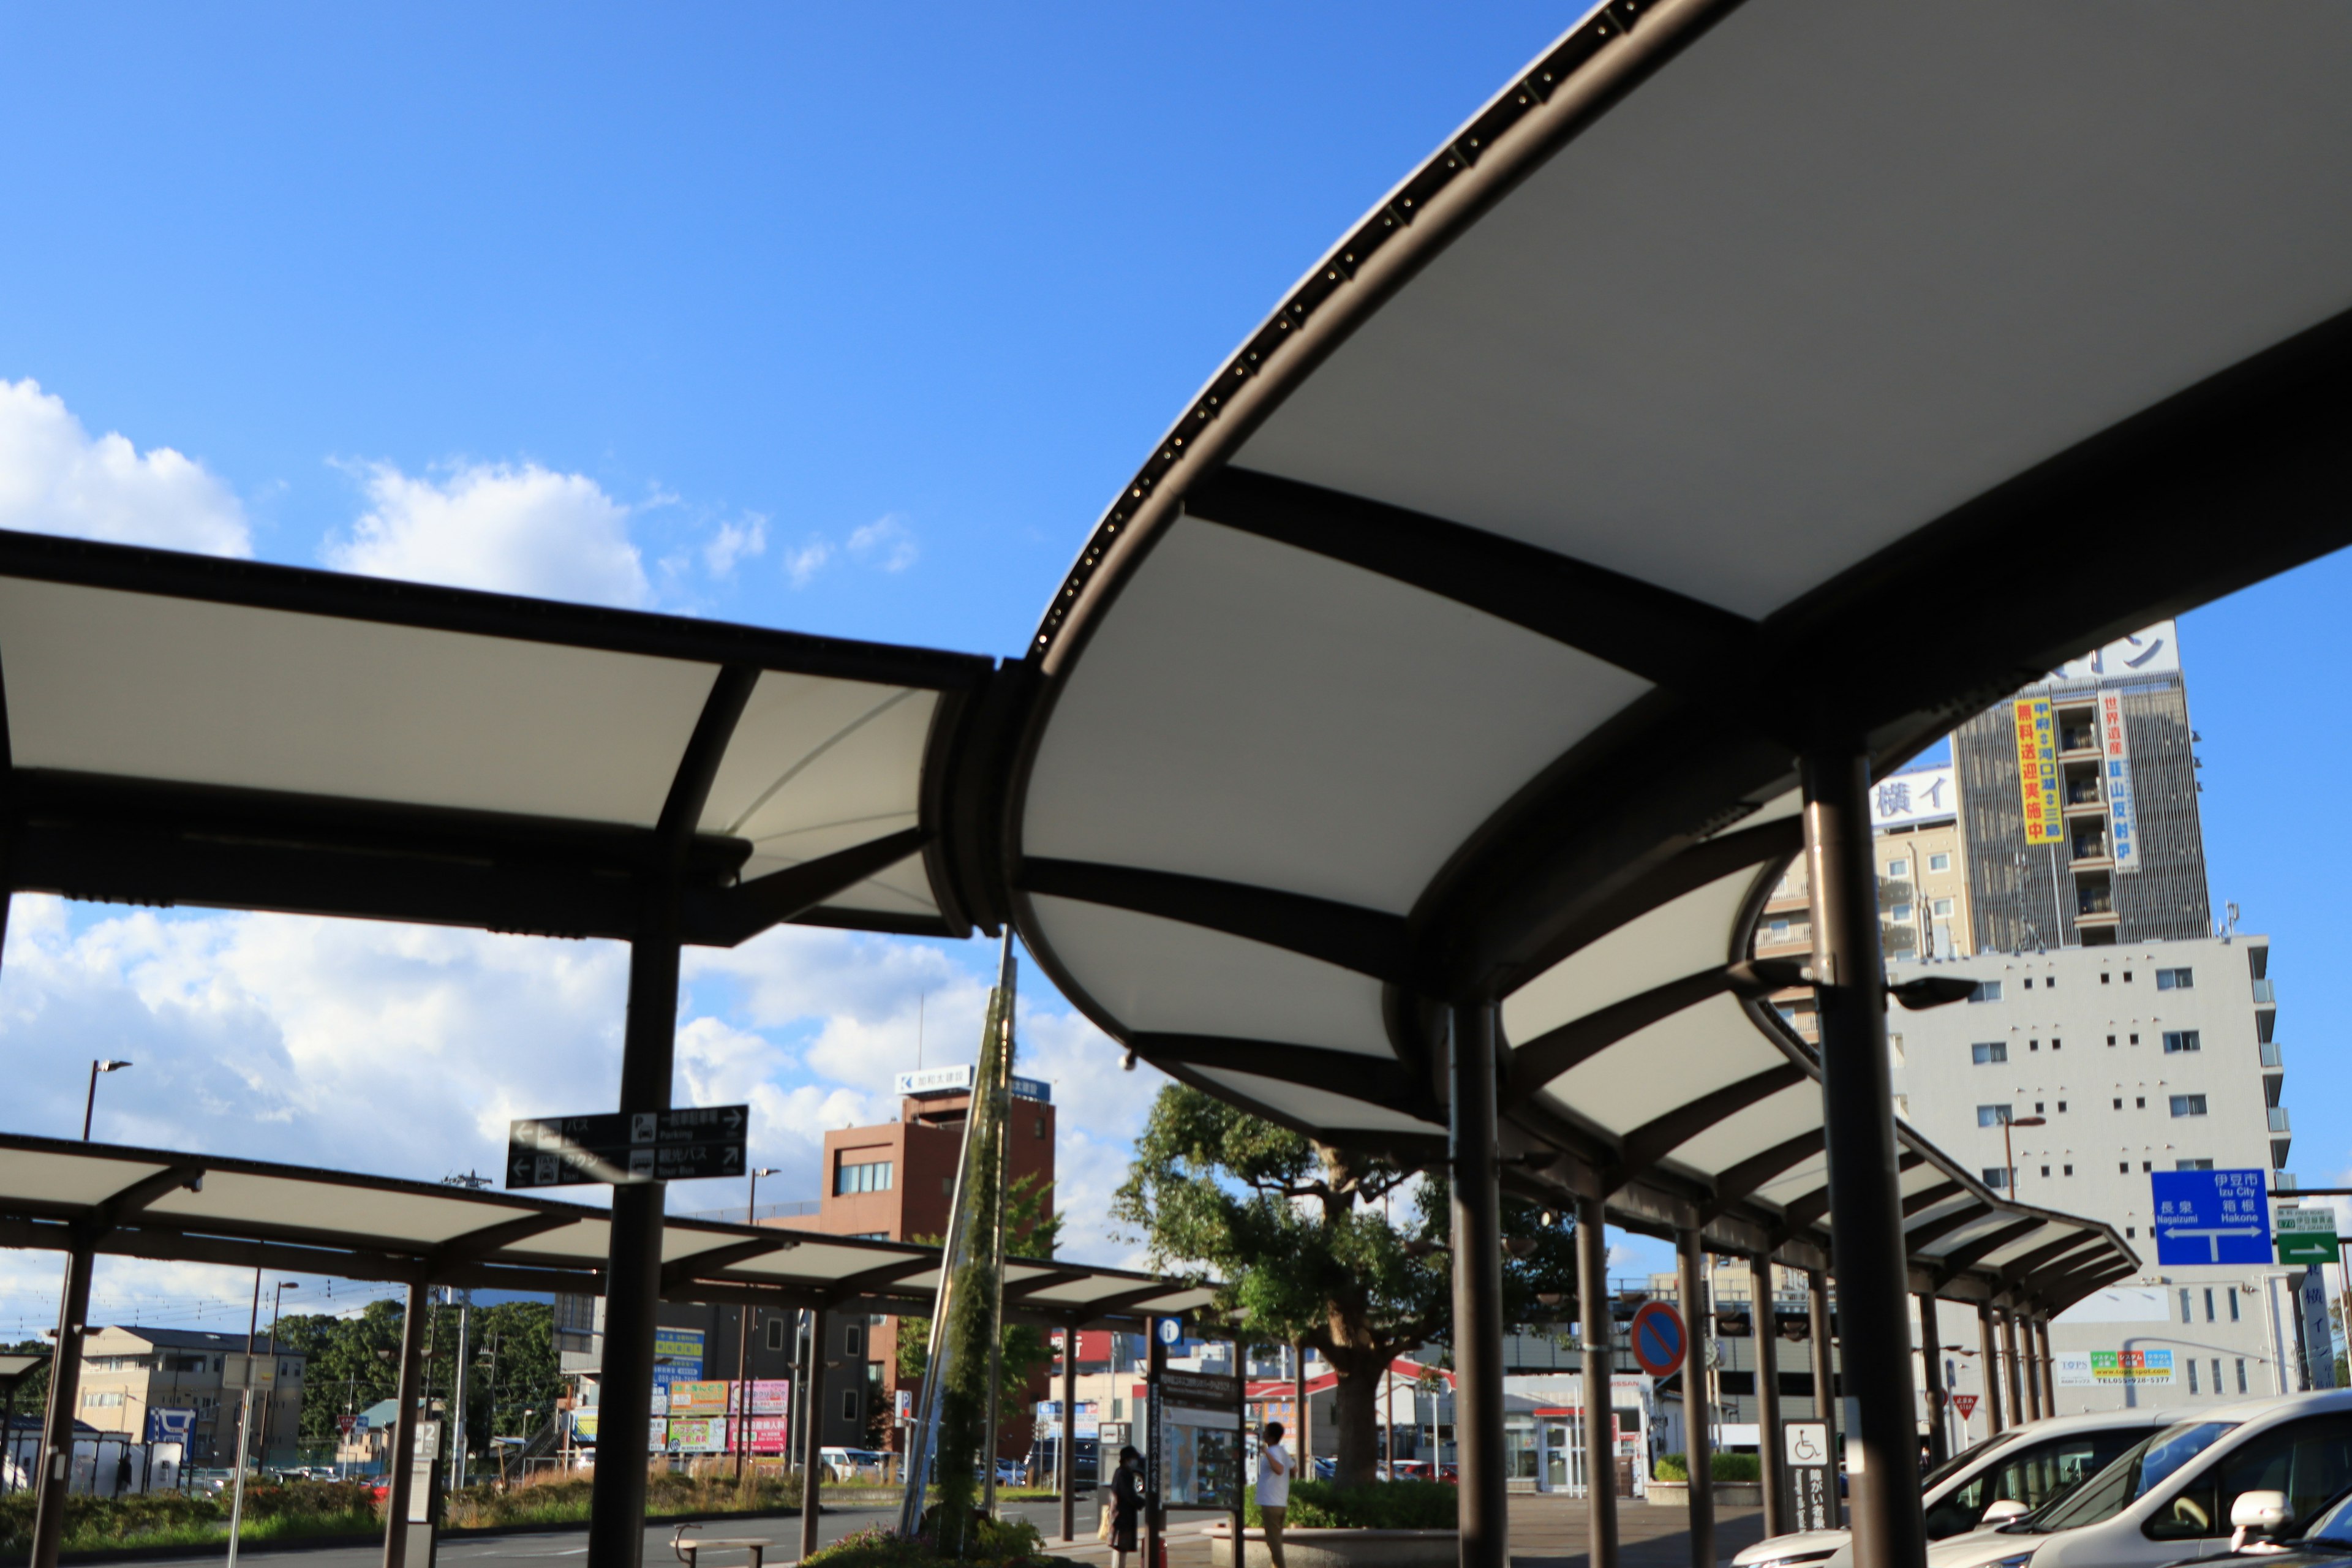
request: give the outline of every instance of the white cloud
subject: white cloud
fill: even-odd
[[[454,466],[435,478],[412,477],[388,462],[360,469],[369,506],[347,536],[329,540],[322,556],[336,570],[613,605],[641,606],[651,599],[651,590],[639,550],[628,535],[629,509],[584,475],[558,473],[529,462],[519,464],[472,463]]]
[[[831,560],[833,546],[821,537],[814,537],[798,548],[787,550],[782,558],[785,574],[794,589],[804,588]]]
[[[152,447],[142,456],[126,437],[113,432],[93,439],[63,401],[31,380],[0,383],[0,528],[241,557],[253,554],[251,537],[240,501],[224,482],[197,462],[169,447]]]
[[[901,515],[893,512],[855,530],[850,535],[847,548],[852,556],[874,565],[886,572],[896,573],[911,566],[919,557],[919,549]]]
[[[740,522],[725,522],[703,547],[704,560],[709,574],[716,579],[730,576],[740,560],[763,553],[766,546],[765,518],[758,514],[750,514]]]

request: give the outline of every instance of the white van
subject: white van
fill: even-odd
[[[1976,1530],[1991,1506],[2008,1500],[2029,1510],[2042,1508],[2105,1468],[2118,1457],[2173,1418],[2170,1411],[2127,1410],[2044,1419],[2012,1427],[1965,1450],[1927,1474],[1922,1483],[1927,1533],[1931,1542]],[[1792,1532],[1767,1539],[1734,1556],[1735,1568],[1791,1568],[1820,1563],[1822,1568],[1847,1568],[1852,1559],[1846,1530]]]
[[[2352,1483],[2352,1389],[2168,1408],[2176,1423],[2155,1433],[2058,1502],[2025,1518],[1935,1542],[1928,1551],[1929,1568],[2144,1568],[2227,1553],[2231,1548],[2232,1511],[2241,1495],[2262,1490],[2285,1494],[2289,1530]]]

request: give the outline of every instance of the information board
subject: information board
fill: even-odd
[[[2265,1173],[2259,1169],[2155,1172],[2151,1173],[2153,1211],[2159,1267],[2251,1263],[2263,1266],[2273,1261],[2270,1214],[2265,1190]]]
[[[600,1113],[510,1121],[506,1185],[512,1190],[583,1184],[625,1184],[744,1174],[749,1105],[735,1105],[629,1113]]]
[[[1784,1458],[1790,1479],[1795,1509],[1794,1528],[1799,1531],[1820,1531],[1838,1528],[1834,1466],[1827,1422],[1785,1422],[1782,1426]]]
[[[1160,1375],[1150,1407],[1155,1439],[1150,1443],[1162,1509],[1233,1510],[1242,1506],[1244,1458],[1240,1383],[1233,1377],[1165,1370]]]

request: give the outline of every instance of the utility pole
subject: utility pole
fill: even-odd
[[[742,1480],[751,1444],[751,1382],[748,1360],[751,1327],[756,1309],[747,1304],[739,1306],[739,1345],[735,1366],[738,1393],[736,1414],[736,1479],[739,1483]],[[775,1168],[755,1168],[751,1171],[745,1225],[756,1225],[756,1185],[761,1177],[778,1173]]]
[[[468,1369],[468,1344],[470,1289],[464,1290],[462,1300],[457,1287],[448,1288],[449,1300],[459,1307],[458,1337],[453,1366],[448,1429],[450,1438],[449,1489],[454,1491],[464,1488],[467,1471],[467,1449],[465,1416],[466,1384]],[[474,1191],[491,1185],[490,1179],[471,1171],[445,1177],[442,1184]]]

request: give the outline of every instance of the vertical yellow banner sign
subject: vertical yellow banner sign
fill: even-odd
[[[2017,699],[2012,705],[2026,841],[2030,846],[2063,842],[2063,818],[2052,707],[2048,698]]]

